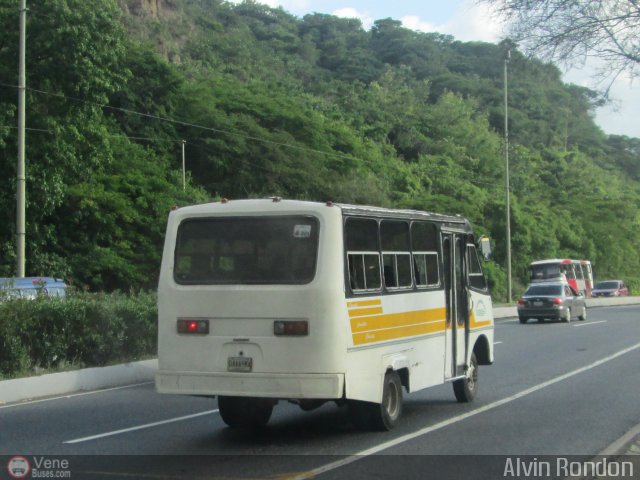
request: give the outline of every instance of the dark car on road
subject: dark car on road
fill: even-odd
[[[624,296],[628,296],[629,292],[628,288],[622,280],[608,280],[604,281],[598,282],[594,288],[591,293],[592,297],[601,297]]]
[[[531,318],[537,318],[540,322],[544,319],[550,319],[561,320],[568,323],[572,318],[577,316],[579,320],[585,320],[587,315],[587,309],[584,296],[576,291],[569,285],[565,283],[549,283],[531,284],[519,300],[518,299],[517,308],[520,323],[525,323]]]

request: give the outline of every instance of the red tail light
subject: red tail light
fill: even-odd
[[[553,303],[556,305],[560,305],[563,304],[563,299],[559,297],[557,297],[553,299]]]
[[[521,298],[519,300],[518,298],[517,304],[520,305],[525,305],[525,300]]]
[[[309,332],[308,321],[297,320],[295,321],[274,321],[274,334],[277,336],[307,336]]]
[[[193,319],[177,319],[177,329],[178,333],[189,334],[209,334],[209,320]]]

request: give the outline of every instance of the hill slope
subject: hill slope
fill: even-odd
[[[606,135],[593,123],[592,112],[599,99],[593,91],[563,83],[557,67],[524,58],[513,44],[462,43],[449,36],[412,32],[393,19],[378,20],[369,32],[358,21],[317,14],[301,18],[250,1],[237,5],[215,0],[137,0],[105,1],[53,0],[47,8],[32,6],[29,13],[30,51],[50,53],[28,56],[29,100],[28,126],[40,129],[29,134],[30,189],[29,272],[67,275],[92,288],[123,288],[154,285],[166,211],[171,204],[198,201],[213,196],[241,197],[271,195],[396,206],[462,214],[495,240],[496,264],[487,266],[497,295],[504,293],[504,196],[502,73],[505,50],[513,50],[509,68],[513,270],[524,283],[524,267],[533,259],[562,256],[592,259],[598,277],[624,277],[640,286],[637,219],[640,139]],[[0,7],[0,60],[0,125],[15,125],[15,51],[9,39],[16,33],[14,10]],[[0,159],[7,172],[15,172],[15,129],[0,128]],[[4,177],[0,199],[6,226],[13,223],[13,173]],[[12,271],[12,230],[0,233],[0,274]],[[183,192],[179,173],[182,139],[185,143],[189,185]]]

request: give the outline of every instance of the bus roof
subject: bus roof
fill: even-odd
[[[591,262],[587,260],[567,259],[548,259],[544,260],[534,261],[530,263],[530,266],[538,265],[551,264],[559,264],[557,263],[565,264],[569,264],[574,262],[585,263],[589,263]]]
[[[394,209],[372,206],[365,206],[328,202],[323,203],[317,202],[294,200],[285,200],[278,197],[260,199],[224,200],[220,201],[177,208],[181,213],[200,215],[215,213],[230,213],[263,212],[268,211],[281,212],[306,210],[317,211],[332,207],[337,207],[344,213],[348,215],[414,219],[428,220],[446,224],[450,226],[470,232],[471,228],[467,219],[461,216],[456,216],[406,209]]]

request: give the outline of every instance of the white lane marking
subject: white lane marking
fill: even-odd
[[[606,320],[602,320],[604,321],[599,321],[583,323],[577,323],[572,325],[572,326],[577,327],[579,327],[587,325],[592,325],[601,323],[605,323],[609,322]]]
[[[552,385],[597,367],[632,351],[640,348],[640,342],[634,345],[588,365],[551,379],[547,381],[521,391],[509,397],[490,403],[479,408],[409,434],[404,435],[397,438],[351,455],[343,459],[324,465],[312,470],[289,476],[287,480],[306,480],[327,472],[340,468],[369,456],[440,429],[514,401]]]
[[[62,442],[65,444],[72,444],[84,442],[97,439],[120,434],[139,430],[189,419],[198,417],[218,412],[218,409],[215,409],[188,415],[169,419],[128,428],[85,437]]]
[[[500,341],[496,341],[495,343],[494,341],[494,345],[502,344],[504,342]]]
[[[614,455],[618,455],[622,452],[626,451],[628,455],[629,443],[638,435],[640,435],[640,423],[630,430],[620,438],[615,441],[598,454],[597,457],[610,456]],[[621,450],[625,447],[625,450]]]
[[[106,388],[104,389],[90,391],[58,396],[35,400],[9,404],[10,405],[0,405],[0,409],[3,409],[17,407],[56,400],[72,398],[76,397],[96,394],[106,392],[136,387],[139,386],[152,384],[155,382],[151,381],[149,382],[145,382],[122,386]]]

